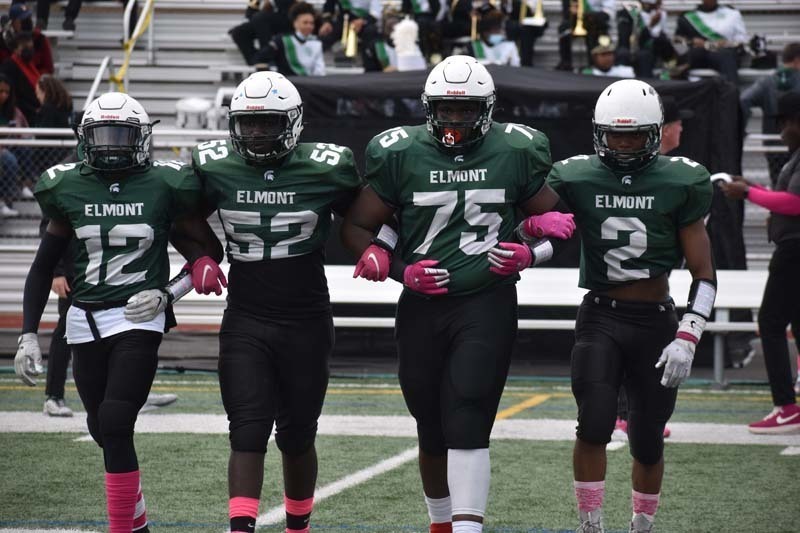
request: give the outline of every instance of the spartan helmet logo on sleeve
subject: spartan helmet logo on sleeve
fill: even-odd
[[[281,74],[273,72],[258,72],[251,75],[237,87],[232,100],[229,115],[229,128],[232,144],[236,152],[246,160],[257,163],[262,163],[282,158],[295,148],[303,128],[303,107],[301,98],[295,86]]]
[[[447,149],[465,150],[480,141],[490,128],[495,101],[495,88],[493,80],[487,69],[473,57],[456,55],[448,57],[434,68],[428,76],[422,97],[422,101],[426,116],[428,131],[440,146]]]
[[[153,125],[144,109],[135,99],[124,93],[111,92],[102,95],[93,101],[85,110],[80,124],[77,129],[79,140],[82,145],[85,165],[97,171],[121,171],[149,166],[150,144]]]

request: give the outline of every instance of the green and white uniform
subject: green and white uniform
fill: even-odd
[[[281,161],[269,166],[250,164],[235,152],[229,141],[217,140],[200,144],[192,152],[193,167],[201,180],[207,205],[217,210],[227,238],[226,255],[231,263],[228,308],[238,308],[259,316],[307,316],[316,312],[330,312],[330,306],[324,268],[324,248],[331,227],[332,211],[342,214],[358,193],[361,183],[350,148],[325,143],[300,143]]]
[[[44,172],[38,181],[35,194],[43,212],[48,218],[68,223],[74,229],[77,245],[74,259],[75,275],[72,296],[75,301],[96,303],[120,303],[112,308],[92,313],[102,339],[133,328],[163,332],[165,319],[163,312],[152,321],[134,324],[124,318],[123,311],[126,300],[140,291],[165,287],[169,277],[168,236],[173,220],[178,216],[199,210],[202,198],[199,181],[189,166],[179,161],[154,161],[150,167],[143,171],[121,176],[98,174],[79,163],[57,165]],[[84,311],[73,306],[68,313],[67,336],[70,345],[94,340]]]
[[[656,278],[677,266],[683,256],[678,234],[680,229],[702,218],[709,212],[713,192],[708,171],[700,164],[683,157],[658,156],[644,168],[634,172],[616,172],[602,164],[596,155],[580,155],[555,163],[546,181],[571,208],[582,237],[579,286],[592,290],[602,291],[640,279]]]
[[[463,154],[447,153],[440,148],[424,126],[399,127],[388,130],[374,137],[367,147],[366,178],[369,184],[386,203],[397,208],[402,259],[409,264],[425,259],[437,259],[440,267],[450,271],[449,296],[476,293],[501,284],[514,284],[519,276],[502,277],[490,272],[487,252],[499,242],[513,240],[516,207],[535,195],[543,185],[551,164],[548,138],[540,132],[523,125],[494,123],[479,144]]]

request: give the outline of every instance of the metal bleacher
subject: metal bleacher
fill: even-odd
[[[226,31],[243,21],[245,0],[157,0],[152,25],[152,49],[148,45],[148,32],[139,39],[128,69],[129,90],[148,109],[150,116],[168,127],[176,124],[176,100],[189,96],[197,96],[213,100],[219,88],[231,86],[236,82],[222,79],[224,68],[231,66],[244,66],[244,62]],[[118,2],[92,2],[83,4],[74,37],[59,36],[65,2],[53,4],[49,27],[57,37],[53,38],[57,73],[67,84],[79,108],[83,105],[103,57],[110,56],[116,68],[122,63],[122,10]],[[779,51],[788,40],[800,40],[800,0],[743,0],[730,2],[743,12],[749,33],[766,36],[771,50]],[[771,249],[764,236],[766,211],[747,204],[745,235],[751,268],[764,268]],[[535,65],[551,69],[557,62],[557,28],[561,18],[561,0],[544,0],[543,7],[550,26],[536,45]],[[31,202],[20,201],[14,205],[27,216],[19,220],[3,220],[0,243],[6,242],[9,235],[15,236],[13,242],[35,242],[37,207]],[[762,182],[767,180],[763,155],[757,152],[746,152],[744,159],[745,174]],[[679,12],[696,7],[697,0],[665,0],[664,4],[669,13],[669,28],[673,31]],[[573,46],[576,65],[585,60],[584,45],[581,39],[574,39]],[[748,126],[748,132],[760,132],[760,115],[756,110]],[[0,13],[8,10],[9,0],[0,0]],[[742,84],[751,83],[752,77],[743,76]],[[322,0],[311,0],[321,7]]]

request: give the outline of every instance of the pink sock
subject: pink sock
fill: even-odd
[[[579,511],[588,512],[592,512],[598,509],[602,508],[604,496],[604,481],[584,482],[575,480],[574,483],[574,488]]]
[[[133,528],[134,518],[140,481],[140,472],[137,470],[132,472],[122,473],[105,473],[105,479],[107,506],[110,533],[130,533]]]
[[[145,502],[140,484],[138,492],[134,515],[133,530],[134,532],[144,528],[147,524],[146,507]]]
[[[229,498],[229,519],[232,521],[237,518],[247,517],[248,519],[252,519],[252,523],[255,523],[258,513],[259,500],[260,499],[242,496]],[[230,527],[232,531],[238,531],[234,527]]]
[[[650,494],[638,492],[636,490],[632,490],[632,506],[634,514],[638,514],[643,513],[652,517],[656,514],[659,505],[660,493],[654,494]]]
[[[284,495],[284,499],[286,514],[286,523],[287,521],[286,533],[308,533],[310,530],[310,518],[313,508],[313,496],[303,500],[293,500]]]

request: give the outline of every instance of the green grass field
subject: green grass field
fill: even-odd
[[[667,470],[657,522],[658,532],[800,532],[795,485],[800,478],[800,455],[780,454],[800,447],[800,435],[785,437],[777,444],[746,436],[743,425],[764,415],[771,407],[765,387],[740,387],[722,393],[691,385],[681,392],[666,449]],[[379,421],[407,413],[395,379],[332,379],[322,419],[341,421],[342,416],[371,417],[377,423],[371,436],[337,434],[347,428],[322,424],[317,444],[320,462],[318,501],[311,521],[314,531],[347,531],[406,532],[427,531],[427,516],[412,450],[416,443],[412,433],[401,436],[381,436]],[[101,532],[105,527],[102,457],[99,448],[79,431],[83,413],[70,422],[75,428],[62,432],[47,432],[62,423],[42,416],[43,390],[23,387],[7,374],[0,378],[0,531],[30,531],[49,528]],[[229,446],[221,419],[224,414],[215,375],[159,374],[154,391],[178,393],[178,403],[140,418],[136,442],[152,531],[168,533],[223,532],[227,524],[226,466]],[[573,530],[576,525],[571,468],[571,426],[576,410],[566,382],[512,380],[502,400],[497,428],[560,427],[549,437],[497,438],[492,443],[492,483],[485,532],[544,532]],[[607,531],[627,531],[630,510],[629,447],[619,443],[620,448],[610,451],[605,510]],[[282,503],[279,457],[271,442],[260,512],[265,514]],[[148,424],[198,415],[206,414],[213,423],[200,423],[196,433],[151,433]],[[73,383],[67,383],[67,401],[74,409],[80,406]],[[17,427],[10,412],[21,412],[34,426]],[[376,475],[373,466],[400,456],[395,465]],[[745,439],[748,444],[723,444],[723,431],[733,431],[731,439]],[[257,530],[282,532],[280,519]],[[354,481],[354,472],[372,472]]]

